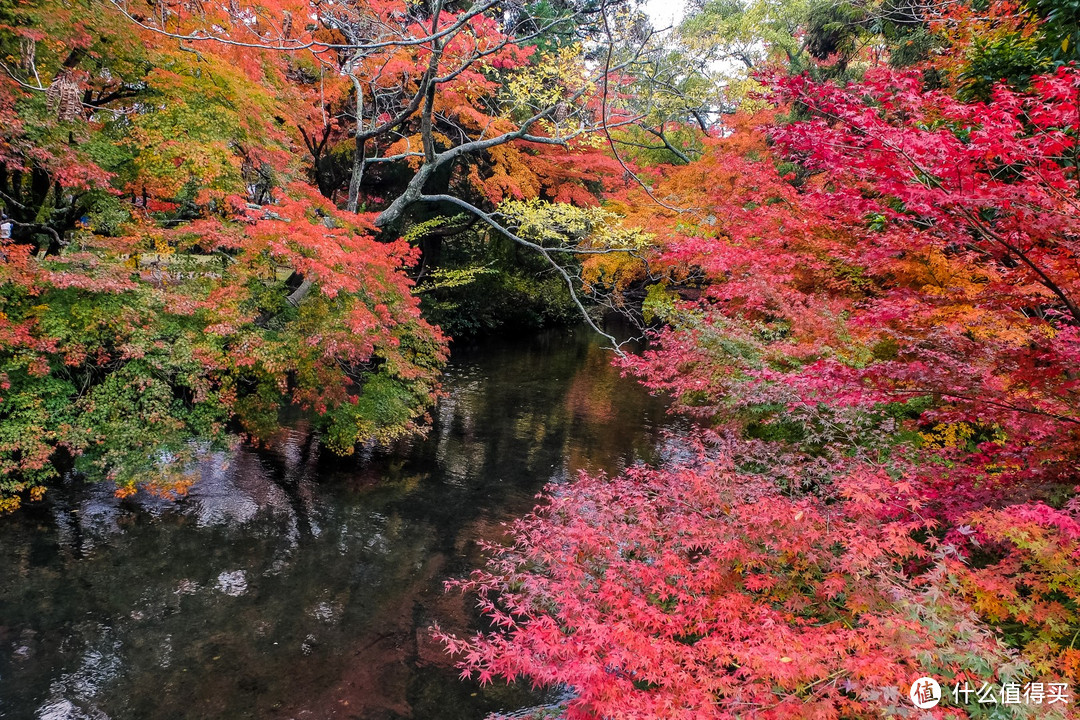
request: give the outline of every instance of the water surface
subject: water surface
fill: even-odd
[[[121,720],[151,718],[321,718],[477,720],[491,711],[529,707],[552,699],[522,687],[480,687],[461,681],[427,631],[433,622],[464,633],[478,624],[468,599],[443,593],[442,582],[482,564],[476,541],[504,538],[504,523],[527,512],[545,482],[565,482],[581,469],[614,473],[634,462],[655,460],[668,419],[663,403],[617,373],[591,334],[580,330],[455,350],[428,436],[341,461],[320,450],[318,438],[299,422],[270,447],[208,454],[198,466],[199,479],[187,497],[175,503],[142,496],[117,500],[106,486],[73,486],[48,492],[47,501],[0,519],[0,718]]]

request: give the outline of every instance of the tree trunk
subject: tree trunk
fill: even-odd
[[[350,75],[356,91],[356,127],[354,156],[347,204],[347,210],[354,213],[358,211],[360,185],[363,177],[365,161],[366,141],[363,132],[363,89],[355,75]]]

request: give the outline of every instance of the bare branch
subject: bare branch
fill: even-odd
[[[539,253],[565,281],[573,301],[588,325],[596,332],[611,342],[613,351],[621,357],[625,357],[625,353],[621,348],[624,343],[620,343],[611,335],[600,329],[589,315],[578,295],[571,275],[550,255],[553,250],[520,237],[497,220],[494,216],[459,198],[449,195],[439,194],[437,195],[421,195],[416,200],[422,202],[445,202],[461,208],[479,218],[490,227],[512,241]]]

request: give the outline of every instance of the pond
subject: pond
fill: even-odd
[[[573,330],[455,349],[428,436],[342,460],[320,450],[317,436],[295,422],[268,448],[209,453],[199,462],[197,482],[186,497],[174,503],[145,496],[117,499],[106,486],[74,485],[49,492],[45,501],[0,519],[0,718],[123,720],[149,718],[322,718],[478,720],[490,712],[535,706],[554,699],[524,687],[480,686],[461,680],[428,631],[433,622],[464,634],[480,622],[469,599],[442,591],[445,578],[465,575],[483,562],[475,541],[504,539],[507,522],[528,512],[546,482],[566,482],[580,470],[614,473],[634,462],[657,460],[676,421],[665,414],[665,404],[617,372],[591,332]]]

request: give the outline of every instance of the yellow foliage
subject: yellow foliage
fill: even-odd
[[[534,111],[554,105],[586,85],[582,46],[578,44],[564,46],[553,52],[541,56],[538,62],[523,68],[512,76],[506,84],[505,97],[514,108],[529,111]]]
[[[919,434],[927,446],[937,448],[955,448],[964,447],[975,434],[975,428],[967,422],[957,422],[955,423],[939,423],[929,432]]]
[[[618,215],[602,207],[580,207],[565,203],[553,203],[533,199],[506,201],[500,205],[499,211],[522,238],[550,247],[554,246],[571,247],[583,251],[603,251],[585,254],[582,269],[582,282],[587,293],[602,285],[619,292],[643,277],[645,266],[638,254],[653,246],[654,236],[639,229],[625,226]]]
[[[524,161],[520,151],[516,148],[504,145],[490,148],[489,152],[493,167],[493,173],[490,178],[480,181],[481,189],[488,198],[497,201],[507,197],[520,198],[539,195],[541,188],[541,180]]]
[[[542,244],[575,242],[584,248],[639,250],[649,247],[653,240],[653,236],[638,229],[623,226],[618,215],[600,207],[580,207],[566,203],[551,203],[535,199],[504,201],[499,207],[499,212],[516,230],[521,237]]]
[[[24,482],[16,482],[6,488],[6,492],[10,493],[0,497],[0,514],[17,510],[21,505],[22,498],[20,493],[25,492],[32,501],[39,501],[44,495],[46,491],[46,487],[39,485],[34,485]]]
[[[927,252],[913,254],[905,261],[897,264],[900,270],[897,279],[928,295],[951,300],[927,316],[927,320],[938,326],[961,328],[977,341],[992,340],[1002,341],[1017,347],[1026,345],[1030,340],[1031,325],[1020,315],[1011,316],[987,313],[977,307],[977,300],[998,277],[993,269],[983,265],[973,265],[964,258],[948,256],[939,249],[933,249]]]

